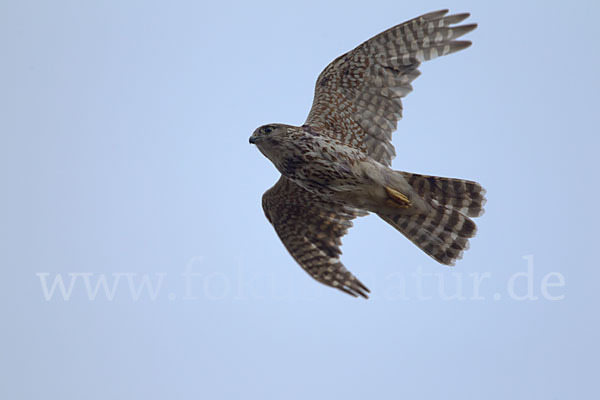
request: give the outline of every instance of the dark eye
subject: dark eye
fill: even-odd
[[[267,126],[263,128],[263,133],[268,134],[272,132],[273,131],[273,127],[269,126]]]

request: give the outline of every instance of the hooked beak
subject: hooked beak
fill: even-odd
[[[256,137],[252,136],[249,139],[249,143],[251,144],[255,144],[256,142]]]

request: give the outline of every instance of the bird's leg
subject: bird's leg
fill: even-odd
[[[412,202],[408,198],[407,196],[398,191],[387,186],[383,186],[389,198],[386,203],[389,205],[402,208],[408,208],[412,206]]]

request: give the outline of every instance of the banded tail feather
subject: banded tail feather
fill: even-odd
[[[429,176],[400,172],[413,188],[430,206],[427,212],[408,215],[402,211],[395,215],[377,214],[384,220],[406,236],[410,240],[427,254],[439,262],[446,265],[454,265],[456,260],[462,258],[463,252],[469,248],[469,239],[475,235],[477,230],[476,225],[470,217],[476,217],[483,214],[485,201],[485,189],[475,182],[458,179]]]
[[[486,190],[477,182],[459,179],[432,176],[401,172],[403,176],[418,194],[435,205],[440,205],[455,209],[461,213],[470,217],[478,217],[484,214],[484,206],[486,202],[485,194]]]

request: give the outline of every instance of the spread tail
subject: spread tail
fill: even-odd
[[[445,178],[398,172],[402,175],[420,197],[424,199],[428,206],[426,212],[410,214],[400,211],[396,214],[379,214],[379,216],[403,234],[426,253],[439,262],[446,265],[454,265],[456,260],[462,258],[463,251],[468,249],[468,239],[474,236],[476,232],[476,226],[470,217],[477,217],[483,214],[485,201],[485,191],[478,183],[459,179]]]

